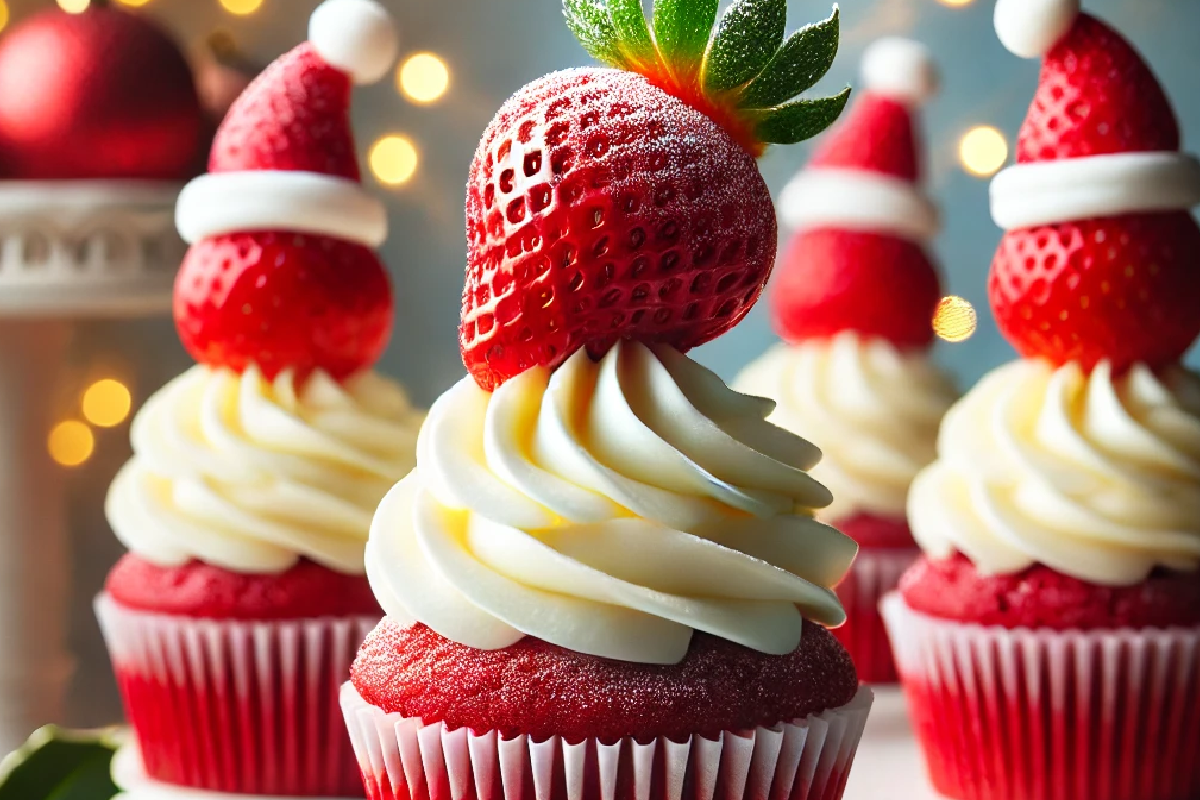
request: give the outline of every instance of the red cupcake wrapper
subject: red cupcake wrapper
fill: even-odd
[[[896,588],[903,573],[920,555],[919,548],[903,549],[861,549],[847,575],[836,588],[836,592],[846,612],[846,624],[831,631],[850,654],[855,664],[860,681],[873,684],[895,684],[898,679],[890,644],[880,610],[880,603],[884,595]]]
[[[1200,628],[1067,632],[989,627],[936,619],[912,610],[897,593],[886,597],[883,608],[916,733],[921,744],[933,785],[943,794],[959,800],[1184,800],[1200,797]]]
[[[442,722],[426,726],[421,720],[388,713],[364,701],[349,682],[342,688],[342,707],[370,800],[680,800],[835,800],[841,798],[874,695],[864,686],[849,704],[793,723],[746,732],[724,732],[714,740],[696,736],[680,744],[661,737],[644,744],[627,737],[609,745],[592,738],[573,744],[556,737],[538,743],[523,735],[507,740],[493,731],[478,733],[464,729],[449,730]]]
[[[357,766],[339,717],[338,688],[347,677],[356,649],[379,618],[360,617],[254,622],[190,618],[131,610],[101,593],[95,603],[129,721],[135,732],[146,774],[159,782],[222,792],[281,795],[363,796]]]

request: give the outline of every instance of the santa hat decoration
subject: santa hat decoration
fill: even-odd
[[[1200,332],[1200,232],[1188,210],[1200,203],[1200,161],[1181,152],[1178,123],[1165,92],[1139,53],[1113,28],[1081,10],[1079,0],[997,0],[994,23],[1001,42],[1019,57],[1044,57],[1036,93],[1018,137],[1017,163],[998,174],[991,184],[992,214],[1007,232],[993,265],[989,294],[1002,331],[1024,356],[1049,358],[1053,362],[1078,361],[1087,369],[1106,359],[1119,368],[1139,360],[1157,364],[1178,359]]]
[[[779,201],[782,220],[798,231],[777,271],[770,302],[777,331],[788,341],[828,337],[847,330],[888,340],[900,347],[924,347],[933,340],[932,315],[940,294],[936,271],[922,246],[939,231],[937,208],[919,187],[923,146],[915,116],[918,108],[937,93],[938,72],[925,46],[910,40],[889,37],[873,43],[863,55],[863,87],[853,106],[819,144],[811,163],[786,186]]]
[[[373,0],[325,0],[310,19],[309,41],[282,56],[257,77],[231,107],[214,140],[207,173],[191,182],[181,193],[175,214],[181,236],[192,245],[176,283],[175,317],[182,341],[200,362],[239,370],[253,364],[269,376],[288,368],[301,375],[318,367],[340,378],[368,365],[379,355],[390,329],[391,305],[386,272],[371,249],[386,239],[386,211],[381,201],[363,190],[348,113],[353,85],[380,79],[396,55],[397,37],[387,12]]]

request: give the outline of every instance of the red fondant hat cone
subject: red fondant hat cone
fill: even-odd
[[[922,144],[915,111],[937,91],[937,71],[924,45],[910,40],[891,38],[874,42],[865,53],[862,67],[864,88],[853,107],[819,145],[807,169],[799,173],[785,189],[780,200],[780,217],[797,230],[779,267],[771,292],[772,318],[779,336],[789,341],[829,337],[851,330],[865,337],[882,338],[901,348],[927,347],[933,340],[932,316],[940,294],[939,275],[923,245],[938,232],[937,209],[920,189]]]
[[[348,114],[353,84],[375,81],[387,71],[396,53],[396,34],[386,10],[372,0],[326,0],[311,16],[308,41],[277,60],[252,83],[230,109],[215,138],[207,174],[191,182],[181,194],[176,211],[178,229],[191,246],[177,278],[174,309],[177,328],[185,346],[200,363],[240,371],[253,364],[269,378],[286,369],[301,377],[318,368],[339,380],[372,364],[382,351],[391,328],[392,308],[388,274],[372,249],[386,238],[386,214],[382,203],[363,189]]]
[[[1016,164],[997,175],[991,186],[993,218],[1006,232],[992,266],[988,292],[1000,329],[1023,356],[1044,358],[1058,364],[1076,360],[1087,370],[1106,360],[1118,371],[1138,361],[1156,366],[1179,359],[1200,333],[1200,229],[1188,209],[1200,203],[1200,162],[1179,152],[1180,134],[1174,112],[1160,84],[1137,51],[1109,25],[1081,11],[1078,0],[998,0],[994,17],[998,35],[1008,49],[1023,57],[1044,57],[1038,88],[1019,136]]]

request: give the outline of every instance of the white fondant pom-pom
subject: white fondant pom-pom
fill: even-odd
[[[878,40],[869,45],[864,54],[862,64],[864,86],[869,91],[887,96],[906,103],[917,105],[933,97],[939,89],[939,75],[931,54],[923,44],[912,40],[892,37]]]
[[[1006,49],[1022,58],[1038,58],[1050,50],[1071,28],[1081,9],[1080,0],[997,0],[994,19],[995,28],[999,39]]]
[[[373,0],[326,0],[311,14],[309,28],[309,40],[321,56],[331,65],[350,74],[357,83],[369,83],[379,80],[389,69],[396,56],[398,48],[398,36],[391,17],[381,5]]]

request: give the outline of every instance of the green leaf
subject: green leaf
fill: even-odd
[[[609,0],[608,5],[611,22],[616,34],[617,44],[630,64],[652,66],[657,62],[657,52],[643,12],[641,0]]]
[[[617,33],[608,11],[606,0],[563,0],[563,12],[568,26],[588,54],[601,62],[623,69],[626,61],[619,45]]]
[[[685,78],[697,71],[707,47],[717,13],[718,0],[656,0],[653,18],[655,41],[664,62],[677,78]]]
[[[761,73],[783,41],[786,23],[787,0],[737,0],[723,13],[705,63],[704,85],[707,92],[712,93],[728,91],[740,87]]]
[[[109,800],[119,793],[111,778],[111,762],[117,746],[110,733],[90,734],[71,733],[48,725],[36,731],[22,747],[5,757],[0,764],[0,800]]]
[[[851,91],[849,86],[836,96],[796,100],[776,108],[762,112],[755,129],[756,135],[760,141],[776,144],[791,144],[808,139],[828,128],[839,116],[847,103]]]
[[[839,40],[839,10],[835,4],[832,15],[826,20],[805,27],[797,31],[786,41],[759,75],[746,88],[739,103],[741,107],[749,109],[764,109],[780,105],[811,87],[827,73],[837,53]]]

